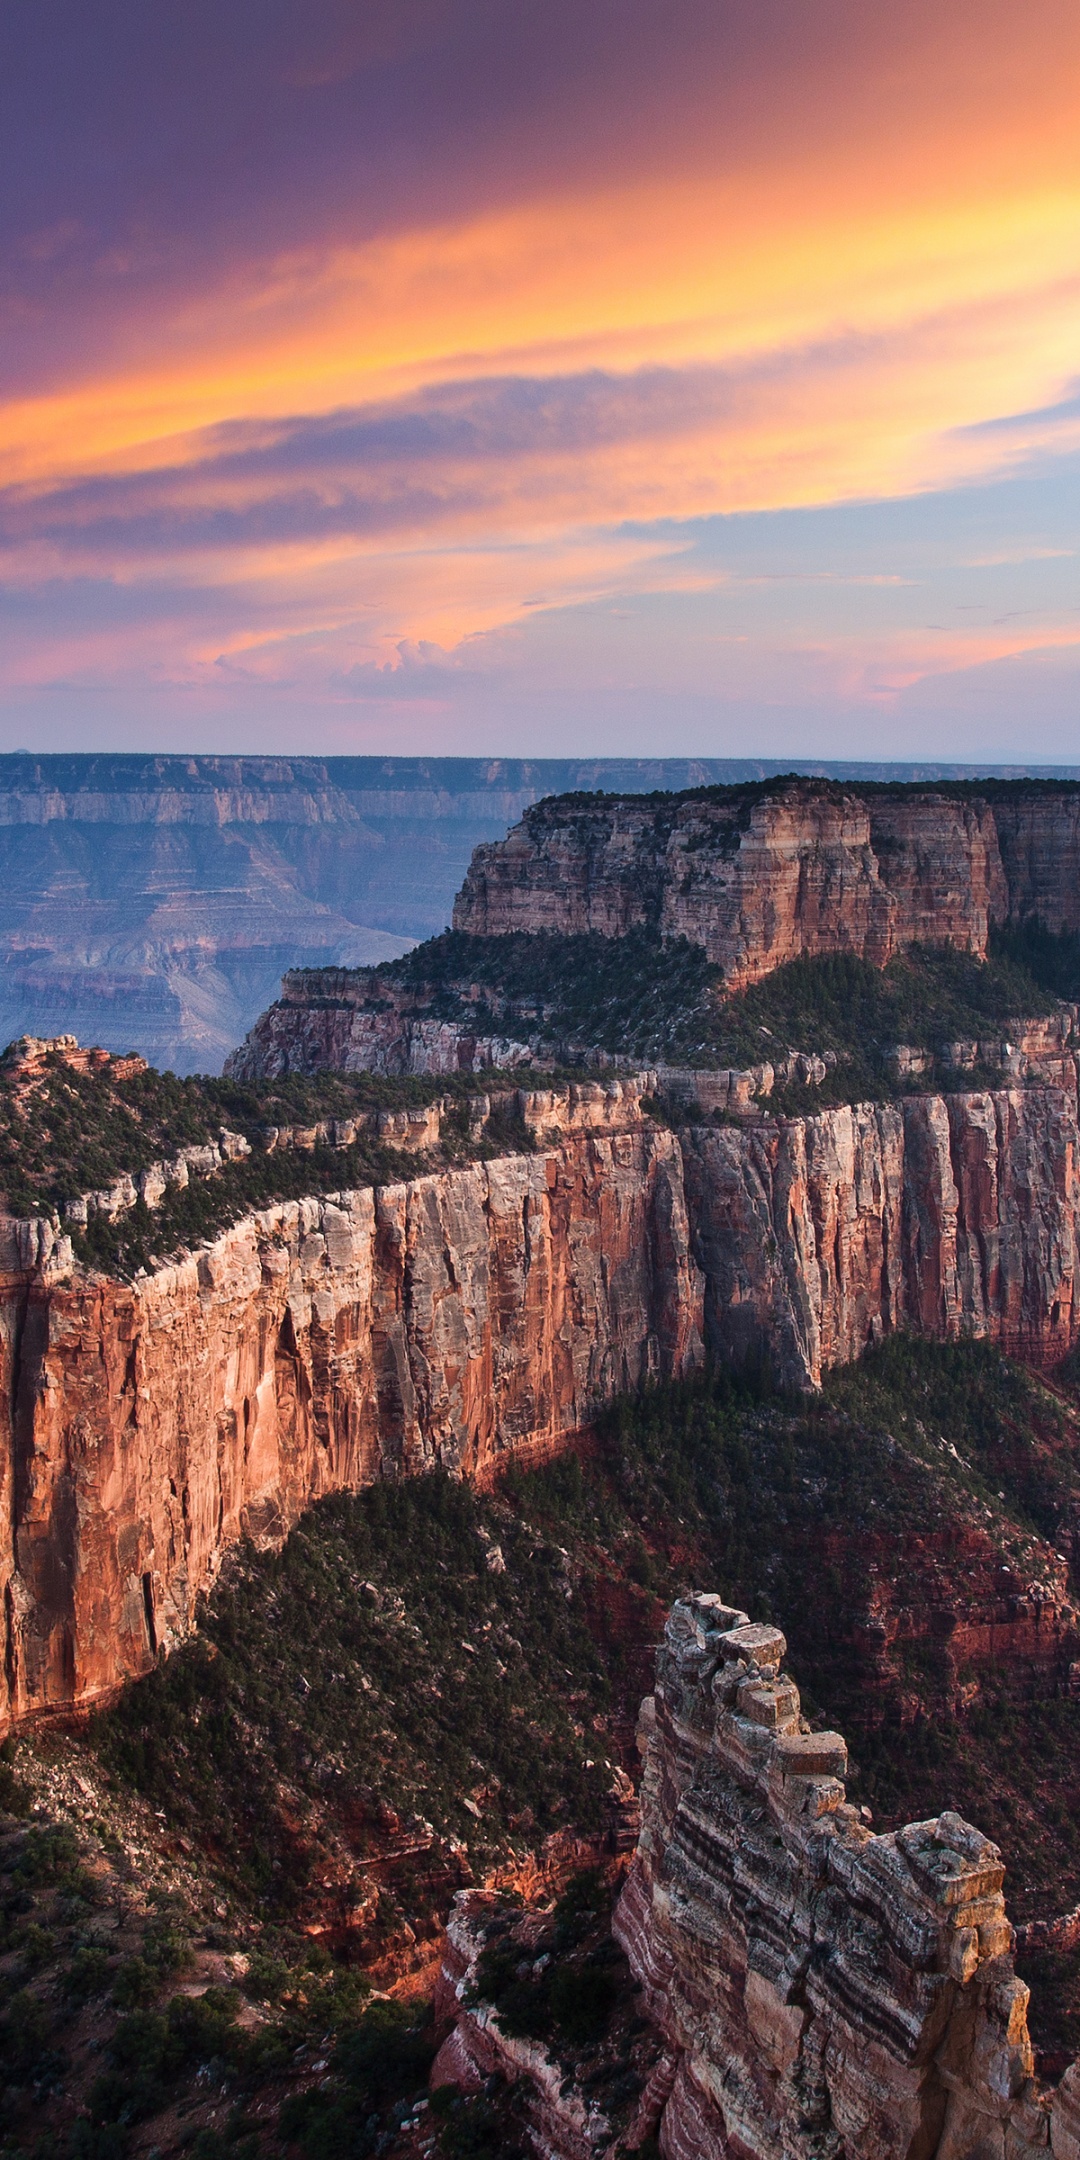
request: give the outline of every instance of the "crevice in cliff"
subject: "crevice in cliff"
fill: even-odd
[[[8,1415],[12,1444],[12,1473],[9,1487],[11,1512],[10,1532],[12,1553],[17,1565],[17,1536],[25,1495],[24,1491],[25,1473],[19,1441],[21,1421],[20,1413],[23,1378],[23,1349],[30,1294],[28,1286],[8,1292],[13,1308],[13,1321],[11,1332]]]
[[[156,1658],[158,1650],[158,1640],[154,1608],[153,1579],[152,1573],[148,1571],[142,1574],[142,1593],[147,1636],[151,1655]]]

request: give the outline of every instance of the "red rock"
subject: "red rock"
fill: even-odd
[[[437,1465],[479,1478],[513,1451],[552,1452],[588,1423],[597,1402],[655,1376],[683,1375],[701,1361],[702,1284],[690,1247],[676,1138],[642,1119],[626,1130],[620,1094],[611,1130],[595,1125],[550,1148],[369,1191],[282,1204],[242,1221],[195,1254],[132,1285],[70,1273],[70,1248],[43,1224],[12,1231],[0,1298],[4,1404],[2,1574],[5,1600],[7,1704],[16,1716],[88,1702],[114,1688],[191,1630],[197,1601],[241,1535],[272,1544],[319,1494]]]
[[[641,1116],[638,1089],[589,1083],[568,1093],[525,1098],[538,1132],[562,1120],[566,1137],[537,1151],[369,1191],[278,1205],[240,1223],[197,1253],[130,1286],[72,1272],[70,1245],[46,1223],[8,1224],[0,1294],[5,1436],[1,1455],[6,1702],[16,1717],[85,1703],[108,1692],[186,1634],[227,1550],[243,1535],[272,1544],[319,1494],[438,1464],[483,1481],[508,1454],[539,1460],[577,1439],[600,1403],[652,1376],[678,1377],[713,1353],[738,1358],[765,1348],[785,1383],[813,1387],[824,1370],[901,1326],[948,1338],[979,1333],[1032,1360],[1060,1357],[1076,1337],[1077,1143],[1075,1097],[1050,1087],[861,1107],[738,1128],[694,1128],[681,1138]],[[1041,1611],[1020,1622],[1003,1601],[970,1618],[972,1654],[1006,1625],[1020,1655],[1025,1628],[1037,1663],[1054,1632]]]
[[[800,954],[854,952],[879,965],[911,942],[946,943],[984,954],[990,926],[1039,914],[1054,928],[1080,928],[1080,799],[1073,790],[1047,788],[993,801],[913,789],[864,795],[834,784],[793,779],[754,797],[696,801],[692,796],[557,798],[533,807],[505,841],[478,847],[454,910],[454,928],[488,937],[516,931],[597,932],[614,938],[643,923],[701,945],[733,986],[753,981]]]
[[[655,1698],[646,1706],[642,1833],[613,1924],[665,2046],[659,2101],[659,2145],[666,2160],[770,2160],[779,2152],[803,2160],[827,2151],[876,2160],[956,2160],[975,2152],[1028,2160],[1047,2150],[1077,2160],[1076,2067],[1055,2095],[1036,2084],[1026,2018],[1028,1991],[1013,1970],[999,1849],[953,1812],[874,1837],[844,1798],[841,1740],[807,1731],[791,1681],[785,1731],[772,1734],[746,1722],[740,1707],[746,1682],[772,1677],[715,1599],[689,1597],[673,1607],[659,1659]],[[803,1757],[798,1776],[788,1769],[795,1752]]]

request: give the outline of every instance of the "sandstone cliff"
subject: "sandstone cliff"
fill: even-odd
[[[651,799],[570,797],[534,806],[505,841],[478,847],[454,909],[454,928],[488,937],[517,931],[596,932],[615,938],[642,924],[701,946],[732,986],[748,983],[801,954],[853,952],[879,965],[910,943],[951,944],[983,955],[991,927],[1039,915],[1051,929],[1080,929],[1080,791],[1072,787],[1028,788],[987,798],[914,789],[859,792],[813,781],[790,781],[753,790]]]
[[[191,1626],[197,1600],[240,1535],[275,1540],[318,1494],[440,1464],[483,1478],[512,1451],[548,1452],[566,1443],[614,1393],[692,1370],[706,1355],[771,1358],[779,1379],[803,1388],[883,1334],[904,1327],[946,1338],[979,1333],[1034,1361],[1057,1358],[1076,1340],[1078,1149],[1075,1094],[1049,1086],[827,1111],[814,1117],[667,1131],[641,1112],[640,1089],[615,1082],[524,1097],[537,1150],[369,1190],[281,1204],[249,1217],[183,1260],[127,1284],[73,1270],[70,1243],[48,1222],[9,1224],[2,1264],[3,1542],[7,1700],[16,1715],[88,1700],[140,1669]]]
[[[900,1103],[843,1107],[808,1118],[764,1119],[743,1127],[691,1127],[684,1143],[684,1173],[695,1251],[706,1281],[706,1335],[715,1353],[739,1360],[764,1353],[787,1384],[816,1384],[824,1368],[856,1358],[868,1342],[901,1328],[947,1339],[968,1333],[990,1336],[1011,1354],[1041,1363],[1066,1354],[1078,1324],[1080,1174],[1075,1092],[1051,1087],[979,1094],[911,1097]]]
[[[14,1715],[86,1701],[151,1663],[156,1651],[186,1633],[227,1549],[243,1535],[274,1541],[320,1493],[442,1465],[482,1478],[510,1451],[548,1452],[588,1423],[596,1404],[655,1375],[677,1376],[701,1361],[702,1282],[690,1251],[679,1150],[673,1136],[644,1121],[621,1128],[617,1101],[605,1127],[569,1135],[559,1146],[381,1188],[274,1207],[247,1219],[187,1259],[128,1285],[70,1271],[70,1246],[45,1223],[11,1229],[0,1314],[5,1429],[2,1449],[6,1700]]]

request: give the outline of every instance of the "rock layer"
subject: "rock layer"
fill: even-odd
[[[316,1073],[328,1070],[422,1076],[511,1068],[533,1062],[531,1046],[508,1035],[497,1036],[429,1015],[425,997],[376,975],[373,971],[344,969],[290,970],[282,978],[281,997],[261,1014],[246,1039],[226,1060],[225,1073],[240,1080],[276,1079],[289,1072]]]
[[[1034,1361],[1059,1357],[1077,1337],[1078,1144],[1075,1094],[1048,1086],[830,1110],[813,1117],[671,1132],[642,1113],[640,1088],[614,1083],[522,1095],[536,1151],[418,1176],[398,1185],[278,1205],[246,1219],[193,1254],[130,1285],[73,1270],[71,1242],[50,1222],[8,1223],[0,1251],[0,1327],[6,1700],[16,1716],[87,1701],[142,1668],[185,1632],[228,1547],[244,1534],[275,1541],[319,1494],[437,1465],[482,1478],[514,1451],[528,1459],[565,1446],[615,1393],[695,1369],[707,1352],[740,1360],[768,1353],[781,1381],[804,1388],[884,1334],[903,1327],[943,1338],[979,1333]]]
[[[1068,1089],[1030,1088],[841,1107],[807,1118],[764,1120],[744,1127],[694,1127],[683,1142],[686,1189],[697,1257],[707,1283],[706,1334],[713,1351],[739,1362],[766,1353],[787,1385],[818,1384],[824,1369],[856,1357],[870,1342],[901,1328],[947,1340],[969,1333],[991,1337],[1011,1354],[1041,1363],[1066,1354],[1077,1329],[1080,1204],[1076,1095]]]
[[[550,1452],[590,1421],[598,1403],[653,1376],[680,1376],[701,1361],[702,1282],[690,1252],[679,1149],[672,1135],[640,1121],[636,1129],[584,1130],[556,1147],[371,1190],[273,1207],[240,1223],[197,1253],[131,1285],[70,1273],[70,1246],[43,1224],[12,1230],[0,1312],[4,1415],[3,1492],[6,1702],[15,1716],[87,1701],[149,1665],[159,1648],[184,1636],[227,1548],[243,1535],[274,1542],[319,1494],[437,1465],[484,1477],[502,1456]]]
[[[833,784],[795,780],[723,796],[656,799],[572,797],[535,805],[504,841],[478,846],[454,910],[454,928],[482,936],[539,931],[620,936],[641,924],[701,946],[733,987],[753,981],[799,955],[853,952],[880,966],[905,945],[946,943],[984,955],[990,928],[1038,914],[1052,929],[1080,929],[1080,791],[1050,785],[1003,792],[991,799],[914,789],[860,793]]]
[[[843,2160],[1027,2160],[1037,2154],[1075,2160],[1080,2066],[1072,2066],[1055,2094],[1036,2084],[1027,2025],[1028,1990],[1013,1971],[1000,1850],[953,1812],[877,1837],[845,1797],[846,1748],[838,1733],[811,1730],[800,1714],[798,1691],[782,1669],[784,1638],[709,1594],[675,1604],[659,1655],[656,1694],[643,1706],[643,1822],[637,1855],[617,1910],[614,1929],[642,1986],[644,2004],[667,2044],[667,2076],[657,2082],[652,2119],[637,2124],[641,2137],[657,2131],[664,2160],[774,2159]]]

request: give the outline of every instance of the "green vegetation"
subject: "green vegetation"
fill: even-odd
[[[797,786],[809,797],[840,799],[854,795],[877,800],[929,795],[948,800],[984,800],[993,803],[1021,802],[1036,797],[1067,798],[1080,792],[1080,780],[1040,777],[868,781],[850,780],[791,771],[738,783],[708,783],[677,791],[659,789],[646,793],[621,794],[613,790],[571,790],[542,798],[524,811],[524,820],[562,823],[568,806],[585,815],[623,804],[635,809],[645,806],[664,813],[681,804],[698,802],[740,810]]]
[[[418,2105],[433,2039],[421,2020],[367,1999],[364,1979],[410,1940],[433,1945],[454,1888],[534,1849],[552,1829],[604,1833],[612,1762],[635,1768],[631,1735],[667,1604],[687,1585],[709,1586],[785,1629],[808,1715],[839,1725],[852,1745],[851,1798],[873,1808],[878,1828],[954,1805],[1004,1845],[1013,1918],[1058,1912],[1080,1898],[1080,1707],[1065,1684],[1075,1646],[1064,1636],[1059,1664],[963,1648],[966,1620],[1061,1575],[1080,1498],[1080,1402],[1069,1366],[1049,1389],[982,1343],[939,1345],[898,1337],[831,1377],[821,1398],[789,1400],[758,1379],[719,1373],[618,1403],[600,1419],[596,1454],[508,1475],[487,1497],[437,1474],[320,1502],[276,1554],[238,1553],[204,1612],[199,1636],[95,1719],[89,1738],[102,1776],[155,1809],[160,1838],[208,1871],[200,1912],[165,1898],[132,1910],[81,1833],[29,1821],[10,1758],[6,1804],[24,1810],[0,1837],[0,2031],[13,2097],[0,2131],[22,2150],[26,2111],[79,2088],[83,2113],[63,2160],[120,2160],[162,2107],[225,2088],[233,2129],[199,2130],[201,2160],[248,2159],[252,2095],[280,2095],[282,2148],[261,2119],[259,2151],[364,2156]],[[546,1919],[505,1909],[489,1933],[477,1985],[508,2025],[573,2059],[584,2082],[590,2047],[620,2058],[628,2094],[640,2067],[621,2037],[625,1977],[609,1942],[601,1884],[579,1877]],[[489,2160],[527,2146],[504,2095],[430,2108],[443,2160]],[[1024,1973],[1059,1975],[1059,1995],[1032,2006],[1036,2038],[1052,2054],[1080,2038],[1080,1967],[1057,1955]],[[242,1947],[247,1968],[226,1986],[207,1958]],[[85,2059],[72,2036],[99,2035]]]
[[[858,1796],[895,1821],[951,1801],[1005,1841],[1021,1898],[1080,1898],[1080,1843],[1039,1801],[1080,1741],[1080,1707],[1049,1679],[1024,1702],[1024,1675],[984,1666],[969,1690],[942,1614],[943,1582],[951,1612],[1045,1579],[1055,1548],[1069,1550],[1080,1487],[1080,1422],[1066,1392],[1054,1395],[983,1343],[939,1345],[898,1337],[831,1377],[821,1398],[793,1402],[771,1395],[767,1383],[722,1374],[619,1403],[601,1418],[599,1459],[565,1458],[536,1473],[509,1472],[500,1495],[485,1499],[439,1475],[320,1502],[276,1555],[244,1554],[209,1604],[199,1636],[97,1721],[94,1740],[104,1759],[191,1838],[207,1836],[238,1895],[271,1897],[282,1916],[301,1914],[329,1876],[323,1923],[374,1946],[401,1921],[427,1931],[459,1841],[476,1857],[518,1849],[560,1824],[600,1828],[611,1760],[634,1761],[626,1746],[665,1606],[687,1581],[705,1582],[786,1628],[806,1693],[848,1732],[858,1767]],[[377,1907],[360,1914],[364,1868],[411,1835],[425,1851],[388,1875]],[[994,1733],[1019,1717],[1031,1739],[1002,1772]],[[883,1637],[865,1623],[868,1610],[894,1615]]]
[[[424,2016],[395,2003],[382,2001],[372,2004],[355,2024],[338,2038],[331,2062],[331,2076],[324,2086],[310,2089],[287,2098],[280,2115],[280,2132],[312,2160],[362,2160],[376,2149],[376,2142],[383,2129],[383,2111],[413,2096],[425,2103],[427,2078],[434,2052]]]
[[[380,1112],[421,1108],[437,1100],[450,1100],[440,1158],[449,1161],[491,1156],[510,1147],[528,1146],[524,1128],[497,1097],[486,1128],[471,1140],[468,1107],[482,1087],[474,1076],[390,1079],[372,1074],[289,1075],[260,1085],[202,1076],[183,1079],[147,1068],[125,1072],[123,1062],[103,1057],[97,1067],[81,1072],[60,1052],[50,1052],[30,1079],[10,1049],[0,1064],[0,1197],[9,1212],[24,1216],[63,1210],[68,1201],[172,1158],[183,1149],[220,1143],[223,1129],[242,1135],[252,1152],[203,1174],[193,1169],[186,1187],[171,1185],[152,1212],[141,1199],[113,1222],[101,1214],[70,1234],[80,1262],[126,1276],[218,1233],[251,1210],[279,1201],[375,1185],[415,1175],[416,1159],[381,1142],[375,1129],[360,1131],[349,1148],[315,1140],[313,1129],[325,1121],[376,1120]],[[285,1126],[308,1133],[311,1143],[299,1149],[268,1149],[270,1133]],[[551,1073],[525,1073],[508,1078],[506,1086],[551,1085]]]
[[[595,1869],[574,1876],[554,1908],[549,1922],[529,1943],[528,1971],[522,1972],[522,1946],[512,1910],[488,1926],[486,1946],[479,1960],[471,2000],[491,2002],[497,2010],[502,2028],[512,2037],[546,2040],[554,2038],[573,2048],[585,2048],[602,2039],[616,2001],[618,1983],[612,1966],[626,1966],[606,1927],[611,1893]]]
[[[823,1087],[798,1092],[819,1104],[895,1094],[898,1085],[890,1054],[897,1042],[937,1051],[949,1041],[1000,1037],[1008,1022],[1052,1012],[1056,997],[1080,997],[1080,938],[1031,926],[997,939],[987,962],[949,948],[911,948],[882,970],[852,955],[799,959],[780,967],[759,983],[725,999],[721,972],[688,940],[665,940],[641,927],[616,940],[590,934],[519,933],[487,939],[450,931],[374,971],[429,999],[431,1013],[490,1031],[515,1029],[558,1056],[579,1056],[592,1047],[642,1061],[654,1058],[700,1066],[751,1066],[794,1051],[837,1054],[840,1062]],[[971,1076],[941,1071],[934,1081],[971,1086]]]
[[[423,1898],[424,1853],[444,1841],[466,1842],[475,1860],[570,1822],[585,1830],[600,1827],[611,1773],[602,1741],[589,1742],[584,1732],[607,1708],[610,1691],[584,1616],[567,1588],[559,1549],[449,1477],[435,1475],[320,1502],[276,1555],[241,1555],[205,1614],[199,1635],[97,1721],[94,1740],[105,1761],[128,1778],[180,1829],[196,1834],[214,1821],[220,1860],[238,1883],[294,1915],[336,1855],[322,1828],[328,1803],[346,1808],[352,1856],[372,1856],[403,1841],[419,1846],[417,1903],[408,1912],[411,1923],[427,1930],[434,1916]],[[395,1921],[395,1898],[388,1892],[371,1928],[384,1936]],[[345,1872],[343,1924],[356,1879]],[[455,1864],[437,1849],[427,1871]]]
[[[684,939],[663,941],[650,930],[636,929],[616,940],[593,933],[567,937],[554,933],[516,933],[492,939],[449,931],[374,971],[425,997],[425,1007],[437,1018],[467,1022],[479,1032],[519,1032],[570,1057],[597,1046],[632,1058],[649,1056],[675,1037],[691,1016],[710,1012],[721,975],[700,948]]]
[[[0,2153],[8,2160],[127,2160],[131,2150],[146,2150],[140,2128],[174,2107],[180,2117],[229,2101],[224,2128],[190,2126],[180,2143],[197,2160],[253,2160],[268,2149],[247,2104],[286,2094],[324,2055],[365,2102],[382,2134],[391,2101],[423,2084],[432,2053],[422,2004],[403,2014],[389,2004],[367,2002],[371,1990],[360,1974],[333,1968],[324,1949],[279,1929],[266,1932],[290,1951],[290,1961],[255,1950],[226,1979],[218,1952],[229,1944],[208,1918],[225,1910],[218,1887],[205,1896],[189,1873],[168,1891],[147,1876],[144,1851],[130,1855],[103,1823],[14,1826],[0,1821]],[[277,2129],[277,2102],[268,2117],[262,2104],[262,2126]],[[327,2151],[368,2151],[369,2145],[327,2145]],[[274,2134],[269,2149],[285,2150]]]

